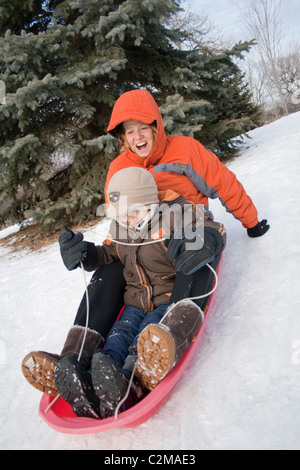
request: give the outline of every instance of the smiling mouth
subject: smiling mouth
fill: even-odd
[[[137,149],[142,150],[146,148],[147,144],[147,142],[141,142],[143,143],[136,144]]]

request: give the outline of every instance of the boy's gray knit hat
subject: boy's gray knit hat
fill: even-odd
[[[107,197],[109,206],[107,210],[107,216],[111,218],[117,218],[128,213],[129,210],[136,210],[143,207],[147,207],[159,203],[158,193],[158,189],[154,178],[150,172],[140,167],[130,167],[121,170],[114,174],[109,183],[107,189]]]

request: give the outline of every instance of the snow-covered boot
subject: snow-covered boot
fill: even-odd
[[[24,376],[31,385],[40,391],[55,396],[57,395],[57,390],[54,378],[54,371],[59,361],[64,357],[73,357],[78,359],[85,333],[85,327],[75,326],[69,330],[64,346],[60,355],[50,353],[42,351],[35,351],[26,355],[22,362],[22,371]],[[90,368],[92,356],[98,347],[100,348],[104,346],[104,341],[101,335],[97,332],[93,330],[87,329],[86,336],[80,362],[86,369]]]
[[[92,378],[94,390],[100,401],[100,409],[101,417],[105,418],[113,416],[117,407],[126,394],[129,386],[129,380],[124,374],[118,363],[111,357],[102,352],[98,352],[93,356],[92,367]],[[141,388],[132,383],[126,403],[127,407],[132,406],[137,403],[141,395]]]
[[[74,357],[65,357],[60,360],[55,370],[54,377],[58,392],[63,399],[70,404],[75,414],[79,417],[87,417],[96,419],[100,419],[100,405],[99,400],[95,393],[93,388],[91,375]]]
[[[157,385],[179,361],[182,357],[184,353],[191,344],[204,319],[203,313],[199,307],[193,302],[189,300],[182,300],[170,306],[159,324],[150,324],[144,329],[140,335],[137,346],[138,358],[138,363],[136,371],[136,375],[144,386],[149,390],[153,390]]]
[[[105,343],[103,338],[97,331],[87,328],[80,326],[73,326],[70,330],[67,336],[64,346],[60,355],[62,357],[73,357],[78,359],[82,347],[83,341],[84,343],[79,363],[80,362],[88,371],[91,366],[92,358],[96,350],[103,348]]]
[[[42,351],[35,351],[26,355],[22,362],[22,371],[24,376],[31,385],[38,390],[42,392],[53,396],[57,396],[57,389],[54,380],[54,372],[57,365],[61,357],[58,355],[53,354]]]

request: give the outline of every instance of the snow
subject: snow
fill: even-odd
[[[59,353],[67,333],[73,322],[78,305],[84,290],[84,282],[81,269],[69,273],[62,264],[57,243],[37,252],[12,253],[8,247],[0,248],[0,285],[1,307],[0,356],[1,400],[0,407],[0,449],[135,450],[227,450],[232,449],[282,450],[300,449],[300,304],[298,284],[300,277],[299,213],[300,191],[300,112],[250,132],[240,157],[229,163],[229,167],[244,185],[259,211],[259,219],[267,218],[271,226],[270,231],[260,239],[250,239],[241,224],[226,212],[218,201],[212,201],[211,206],[216,220],[223,222],[227,229],[228,241],[224,257],[223,270],[213,312],[197,352],[163,408],[152,418],[138,428],[110,431],[93,435],[69,435],[57,433],[46,425],[38,416],[38,407],[41,396],[22,376],[21,363],[24,356],[32,350],[43,350]],[[85,232],[86,239],[99,242],[107,228],[107,224]]]

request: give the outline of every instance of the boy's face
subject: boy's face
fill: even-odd
[[[142,220],[146,217],[150,210],[143,210],[130,211],[127,215],[120,217],[120,221],[125,225],[130,226],[136,229]]]
[[[147,124],[141,122],[130,120],[132,121],[124,121],[123,125],[125,136],[129,146],[134,153],[141,157],[148,157],[151,151],[153,144],[154,140],[153,133],[151,126]]]

